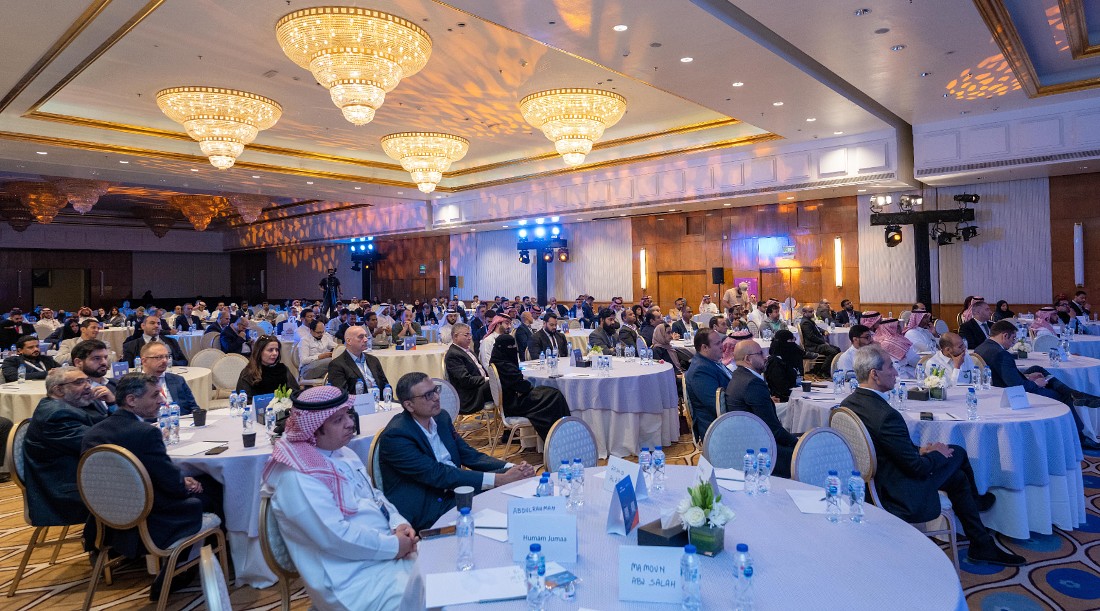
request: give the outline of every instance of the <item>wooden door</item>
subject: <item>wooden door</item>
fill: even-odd
[[[799,305],[807,303],[816,304],[822,297],[821,287],[822,277],[821,269],[817,267],[795,267],[791,268],[768,268],[760,270],[760,299],[774,298],[783,301],[789,297],[793,297]],[[798,312],[794,312],[793,316],[798,317]]]
[[[656,304],[661,306],[662,312],[667,314],[673,307],[675,300],[680,297],[684,298],[694,311],[698,306],[703,294],[709,289],[707,272],[701,270],[696,271],[678,271],[658,272],[657,294],[650,293]]]

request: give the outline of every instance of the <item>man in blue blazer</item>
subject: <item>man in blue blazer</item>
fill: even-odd
[[[199,407],[192,392],[183,377],[167,371],[169,363],[169,357],[167,347],[160,343],[153,343],[144,345],[141,352],[142,364],[142,372],[157,378],[158,384],[169,403],[177,403],[180,407],[181,415],[187,415]]]
[[[779,477],[791,478],[791,462],[794,448],[798,441],[798,436],[792,434],[785,429],[779,420],[769,388],[763,376],[766,361],[761,346],[753,340],[739,341],[734,351],[737,367],[732,374],[732,379],[726,389],[726,411],[745,411],[758,416],[769,427],[776,442],[776,454],[774,458],[773,474]]]
[[[439,391],[434,382],[423,372],[406,373],[397,383],[396,394],[405,411],[394,417],[379,435],[380,466],[384,493],[416,530],[428,528],[455,505],[454,488],[461,486],[471,486],[477,492],[514,482],[534,475],[534,468],[524,462],[514,465],[484,454],[469,446],[457,433],[447,412],[441,410]]]
[[[160,319],[153,314],[145,318],[135,335],[124,342],[122,360],[133,366],[134,358],[139,355],[145,345],[151,343],[162,343],[169,348],[173,366],[186,366],[188,362],[176,339],[161,334]]]
[[[249,321],[247,317],[241,316],[227,326],[221,331],[219,340],[220,342],[221,350],[227,354],[241,354],[247,356],[250,352],[250,343],[247,338],[249,325]]]
[[[688,406],[691,410],[693,421],[693,433],[697,439],[702,440],[713,421],[717,418],[716,403],[716,390],[730,385],[731,373],[721,362],[721,346],[724,336],[708,328],[699,330],[694,339],[696,354],[692,359],[688,369],[685,373]]]

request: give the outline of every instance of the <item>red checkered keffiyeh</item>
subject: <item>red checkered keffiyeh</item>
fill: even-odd
[[[328,418],[337,413],[348,410],[354,403],[344,391],[332,386],[321,386],[305,390],[294,399],[294,406],[287,421],[283,437],[275,443],[271,457],[265,467],[263,477],[265,483],[277,463],[318,479],[331,490],[343,515],[348,516],[355,514],[358,508],[344,506],[342,488],[345,483],[342,477],[331,463],[323,457],[316,447],[316,432]],[[321,409],[309,409],[314,405]],[[329,408],[325,404],[334,404]]]
[[[1033,333],[1043,329],[1049,331],[1052,335],[1056,335],[1052,323],[1057,315],[1057,311],[1052,307],[1048,306],[1040,309],[1037,313],[1031,326],[1031,329]],[[1060,325],[1060,318],[1058,322]]]
[[[882,321],[874,335],[874,341],[883,347],[893,360],[898,361],[903,360],[910,348],[912,343],[902,335],[898,328],[897,319],[886,319]]]
[[[926,311],[912,311],[905,325],[903,332],[906,332],[912,329],[919,328],[926,318],[930,317],[930,313]]]
[[[880,313],[876,311],[867,311],[860,316],[859,323],[873,330],[874,326],[881,321],[882,317]]]
[[[964,323],[973,318],[973,309],[980,303],[985,303],[984,297],[977,296],[973,296],[969,305],[966,310],[962,313],[961,318],[961,322],[965,322]]]

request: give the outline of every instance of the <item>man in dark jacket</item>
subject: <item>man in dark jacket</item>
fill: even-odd
[[[799,324],[803,347],[808,354],[806,358],[810,358],[809,352],[824,358],[814,368],[813,373],[822,378],[830,378],[829,371],[832,359],[841,352],[839,348],[829,343],[827,338],[822,332],[814,319],[814,308],[810,305],[803,305],[802,310],[802,318]]]
[[[1,368],[5,382],[15,382],[18,378],[18,370],[20,365],[24,366],[26,379],[35,380],[41,380],[46,378],[49,371],[60,366],[53,358],[41,354],[40,346],[38,338],[28,335],[18,339],[16,343],[17,354],[10,356],[4,360]]]
[[[471,414],[482,410],[485,404],[492,400],[487,373],[483,368],[476,355],[471,352],[473,342],[470,327],[462,322],[452,326],[452,343],[444,357],[444,366],[447,380],[454,386],[459,396],[461,414]]]
[[[345,351],[330,361],[328,369],[328,383],[351,394],[355,394],[357,381],[362,380],[364,384],[364,390],[374,387],[382,389],[389,384],[379,360],[365,351],[368,336],[367,332],[363,327],[355,326],[348,329],[345,334]]]
[[[513,333],[517,344],[520,360],[530,360],[528,351],[532,341],[534,333],[531,326],[534,321],[534,316],[529,310],[525,310],[520,315],[520,323]]]
[[[757,342],[749,339],[737,343],[734,352],[737,367],[726,390],[726,411],[745,411],[760,417],[769,428],[776,441],[776,453],[774,459],[774,474],[779,477],[791,478],[791,461],[794,448],[798,441],[798,436],[792,434],[785,429],[778,418],[768,385],[762,376],[766,361],[762,348]]]

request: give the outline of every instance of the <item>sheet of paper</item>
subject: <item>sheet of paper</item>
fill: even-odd
[[[539,480],[536,476],[516,483],[505,488],[501,488],[500,492],[519,498],[535,498]]]
[[[425,576],[426,607],[431,608],[439,608],[444,606],[487,602],[505,600],[517,600],[526,598],[526,585],[522,567],[517,566],[502,567],[456,572],[430,574]]]
[[[726,490],[735,492],[744,490],[744,472],[733,468],[722,468],[714,471],[717,482],[720,487]]]
[[[789,489],[786,491],[801,512],[809,514],[826,514],[826,503],[824,499],[825,493],[824,488],[816,488],[811,490],[795,490]],[[842,514],[849,514],[849,506],[847,500],[842,496],[840,500],[840,508]]]
[[[194,435],[194,431],[181,431],[179,434],[179,439],[182,443],[182,441],[187,441],[191,440]]]
[[[506,542],[508,539],[507,520],[507,515],[499,511],[492,509],[484,509],[474,514],[475,533],[500,542]],[[456,521],[452,521],[447,525],[454,525]]]
[[[203,453],[213,448],[225,445],[225,442],[208,442],[200,441],[169,448],[167,451],[168,456],[182,457],[198,455]]]

